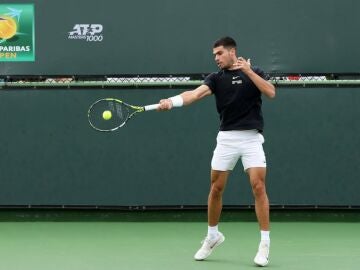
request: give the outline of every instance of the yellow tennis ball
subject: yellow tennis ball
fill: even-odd
[[[0,18],[0,38],[5,39],[9,39],[13,37],[16,34],[17,30],[17,25],[15,20],[11,17],[3,15],[1,15]]]
[[[112,116],[112,115],[111,111],[107,110],[105,111],[104,111],[102,115],[104,120],[110,120]]]

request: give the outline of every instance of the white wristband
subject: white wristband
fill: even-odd
[[[171,100],[173,107],[182,107],[183,105],[183,98],[179,95],[176,96],[168,98]]]

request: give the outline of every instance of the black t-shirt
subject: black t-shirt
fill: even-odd
[[[213,73],[207,76],[204,81],[204,84],[207,85],[215,96],[217,109],[220,116],[220,131],[237,130],[247,130],[256,129],[262,132],[264,124],[261,108],[262,102],[260,90],[255,85],[241,70],[221,70],[221,71]],[[252,68],[254,72],[264,79],[268,79],[261,69],[255,67]]]

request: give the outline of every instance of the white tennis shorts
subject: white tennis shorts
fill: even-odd
[[[264,139],[263,135],[256,130],[249,130],[239,131],[236,130],[232,131],[219,131],[217,138],[217,144],[212,157],[211,166],[213,170],[226,171],[233,170],[240,157],[245,171],[249,168],[254,167],[266,167],[266,159],[262,144],[264,143]]]

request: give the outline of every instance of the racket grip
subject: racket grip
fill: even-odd
[[[159,104],[154,104],[150,105],[144,106],[145,111],[156,110],[159,106]]]

